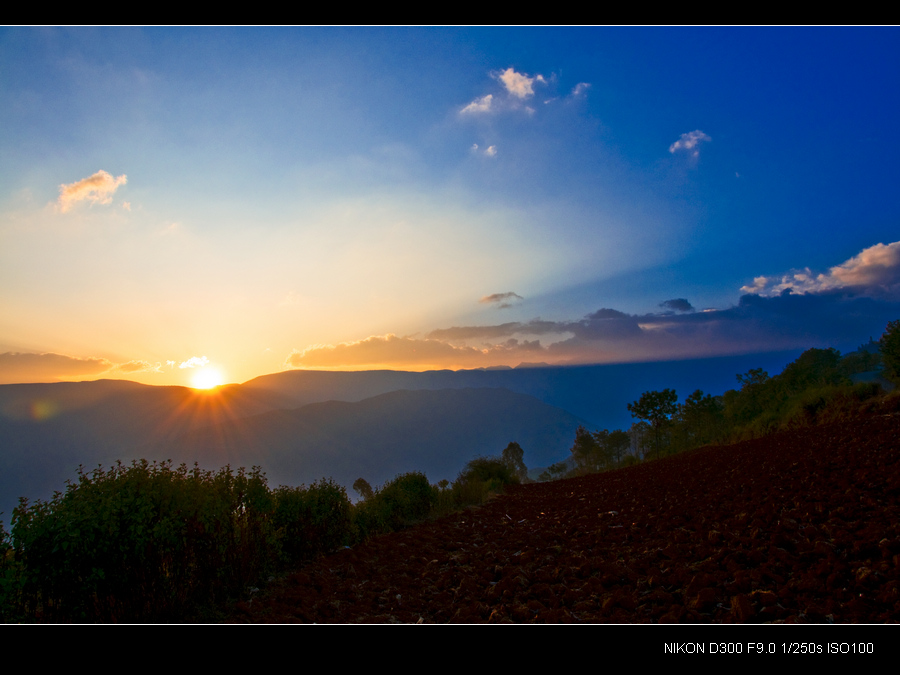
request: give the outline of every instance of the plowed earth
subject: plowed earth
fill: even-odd
[[[250,601],[238,604],[232,622],[404,623],[485,622],[743,623],[747,622],[850,623],[896,622],[900,615],[900,416],[894,415],[799,430],[729,446],[707,448],[617,471],[555,482],[517,486],[484,506],[372,540],[323,558],[286,577]]]

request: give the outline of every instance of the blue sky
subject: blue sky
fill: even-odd
[[[203,370],[212,380],[241,381],[289,367],[422,369],[515,365],[521,362],[581,363],[681,358],[810,346],[852,348],[900,316],[899,190],[900,41],[897,28],[4,28],[0,35],[0,383],[125,377],[153,384],[189,384]]]

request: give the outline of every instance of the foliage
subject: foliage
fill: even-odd
[[[629,437],[632,452],[645,458],[650,450],[649,438],[651,427],[645,422],[639,421],[632,424],[632,425],[627,433]]]
[[[356,524],[363,537],[402,529],[429,516],[431,509],[437,504],[439,489],[430,485],[424,473],[418,472],[410,472],[396,476],[373,493],[372,497],[358,504],[355,512]]]
[[[456,481],[476,481],[488,484],[490,489],[498,491],[507,485],[518,484],[520,480],[509,464],[499,458],[493,457],[478,457],[470,460],[459,475]]]
[[[884,377],[895,384],[900,384],[900,320],[896,320],[888,323],[885,331],[880,340],[880,350],[883,367]]]
[[[602,455],[602,448],[596,437],[583,426],[579,426],[576,431],[575,441],[570,451],[577,467],[583,471],[599,471],[604,463]]]
[[[856,417],[864,408],[863,404],[883,393],[880,384],[873,382],[863,382],[850,386],[840,386],[832,385],[807,389],[793,399],[790,407],[786,412],[782,426],[790,428],[842,421]]]
[[[469,461],[460,473],[453,485],[454,498],[459,506],[480,503],[486,500],[492,494],[501,492],[505,486],[520,483],[520,479],[509,463],[498,457],[478,457]]]
[[[576,467],[576,473],[595,472],[609,468],[621,461],[622,455],[627,451],[631,442],[628,433],[621,430],[610,431],[606,429],[590,432],[582,426],[578,427],[571,451]]]
[[[374,492],[370,484],[365,479],[360,477],[354,482],[352,487],[360,496],[364,500],[370,499],[374,496]]]
[[[687,449],[707,444],[713,441],[719,435],[722,425],[723,404],[720,399],[707,394],[698,389],[686,398],[684,403],[680,404],[674,418],[676,430],[677,444],[681,449]]]
[[[609,432],[606,437],[605,442],[608,455],[615,460],[616,464],[621,462],[624,454],[628,451],[631,441],[627,432],[620,429]]]
[[[233,473],[229,466],[214,473],[184,466],[174,470],[169,462],[148,464],[144,459],[127,467],[120,463],[108,470],[98,468],[89,473],[79,470],[78,482],[69,484],[64,495],[57,492],[52,501],[28,505],[24,498],[14,512],[12,533],[17,563],[21,565],[21,603],[27,614],[41,614],[54,620],[120,621],[165,620],[183,616],[186,607],[215,600],[240,590],[269,570],[272,533],[268,518],[272,500],[260,468]]]
[[[787,397],[793,396],[813,387],[850,384],[840,371],[839,367],[841,358],[839,350],[833,349],[817,349],[813,348],[805,351],[793,362],[787,365],[780,375],[775,378]]]
[[[510,442],[501,454],[501,459],[510,469],[520,482],[526,481],[527,476],[527,468],[524,462],[524,452],[520,445],[516,442]]]
[[[308,487],[302,486],[293,488],[281,485],[274,493],[275,503],[273,522],[283,558],[290,562],[307,560],[350,543],[353,533],[351,513],[351,504],[344,488],[329,479],[323,479]]]
[[[544,471],[540,474],[539,479],[542,481],[547,481],[559,478],[565,474],[568,470],[568,465],[564,460],[551,465]]]
[[[880,370],[882,367],[882,361],[879,344],[873,342],[868,345],[862,345],[857,351],[844,355],[841,359],[839,366],[841,374],[847,377],[857,374]],[[879,347],[877,350],[872,350],[872,346]]]
[[[644,392],[639,400],[628,404],[627,408],[633,417],[648,422],[654,428],[656,441],[656,450],[657,458],[659,457],[661,441],[661,431],[663,426],[677,411],[677,393],[671,389],[665,389],[661,391],[654,391]]]

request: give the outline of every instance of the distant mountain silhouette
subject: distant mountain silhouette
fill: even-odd
[[[498,454],[512,439],[523,445],[528,466],[544,466],[567,457],[576,425],[565,431],[576,419],[591,428],[628,428],[632,421],[625,406],[649,389],[676,388],[681,400],[697,388],[714,395],[736,386],[735,374],[759,367],[777,373],[800,352],[794,351],[684,361],[635,364],[421,372],[386,371],[290,371],[263,376],[239,385],[222,386],[213,394],[176,386],[158,387],[117,380],[70,383],[0,385],[0,519],[7,525],[20,496],[46,499],[75,477],[79,463],[87,469],[141,457],[190,463],[201,459],[206,467],[262,465],[272,484],[307,482],[326,476],[351,483],[360,476],[377,485],[400,471],[423,470],[431,479],[454,478],[459,467],[477,454]],[[446,391],[435,398],[424,392],[467,389],[458,399]],[[534,399],[510,397],[510,392]]]
[[[516,441],[525,449],[525,464],[546,466],[567,453],[578,425],[584,421],[560,409],[548,405],[532,397],[500,389],[394,390],[359,402],[331,401],[307,405],[295,410],[278,410],[193,431],[169,443],[145,450],[150,456],[171,456],[175,462],[197,459],[204,467],[262,465],[271,485],[308,483],[327,476],[348,487],[358,478],[365,477],[372,485],[382,484],[399,473],[417,470],[425,472],[431,481],[454,478],[467,462],[477,456],[499,455],[509,442]]]
[[[244,417],[290,404],[275,393],[262,390],[244,390],[238,385],[223,387],[216,396],[183,387],[155,387],[126,381],[102,380],[93,382],[1,385],[0,390],[0,518],[7,526],[19,496],[48,499],[55,490],[63,491],[65,479],[74,479],[79,463],[90,469],[100,464],[108,466],[118,459],[137,457],[136,450],[150,443],[171,440],[191,430],[212,425],[226,420]]]
[[[501,388],[535,397],[548,404],[562,408],[586,420],[592,428],[628,428],[633,421],[626,406],[647,390],[675,388],[681,400],[697,389],[716,395],[737,386],[735,375],[753,368],[762,368],[770,373],[779,372],[790,362],[798,357],[802,349],[767,353],[664,362],[570,366],[519,367],[514,369],[447,370],[418,372],[380,370],[347,372],[295,370],[261,376],[244,383],[241,387],[275,392],[292,401],[292,408],[323,400],[357,401],[401,388],[410,390],[483,387]]]

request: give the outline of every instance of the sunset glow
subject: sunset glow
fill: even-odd
[[[232,28],[0,27],[0,339],[0,384],[115,379],[207,389],[287,369],[429,369],[666,360],[811,347],[853,349],[900,315],[900,125],[900,29],[895,27],[673,28]]]
[[[210,389],[218,386],[224,383],[224,377],[220,370],[216,368],[207,367],[199,370],[191,377],[191,386],[196,389]]]

